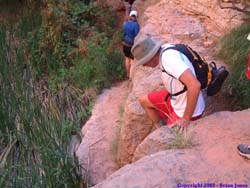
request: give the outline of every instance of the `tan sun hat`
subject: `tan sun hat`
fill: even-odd
[[[134,57],[135,61],[135,66],[143,65],[144,64],[151,60],[158,51],[160,48],[162,44],[162,42],[160,41],[147,36],[144,36],[142,37],[136,41],[131,50],[132,53]]]

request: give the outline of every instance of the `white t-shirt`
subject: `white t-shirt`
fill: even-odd
[[[196,77],[195,72],[191,62],[188,59],[185,55],[175,50],[171,49],[170,49],[166,51],[161,55],[161,66],[163,66],[165,71],[171,74],[172,76],[164,72],[162,72],[162,79],[165,86],[169,93],[174,94],[178,92],[183,90],[184,86],[178,79],[182,74],[183,72],[189,68]],[[181,94],[180,95],[171,97],[171,104],[175,112],[179,117],[183,117],[187,103],[187,92],[185,92]],[[194,117],[202,114],[205,108],[205,104],[202,92],[200,92],[195,110],[192,117]],[[166,44],[162,46],[163,49],[172,46],[171,44]],[[174,76],[175,78],[171,77]]]

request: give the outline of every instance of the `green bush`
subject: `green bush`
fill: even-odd
[[[250,23],[243,23],[239,28],[233,29],[230,33],[226,35],[221,39],[220,46],[219,57],[223,59],[225,63],[229,65],[230,74],[225,86],[226,89],[230,95],[237,98],[239,102],[238,108],[243,109],[250,107],[250,81],[246,79],[245,73],[247,69],[247,54],[250,49],[250,41],[246,39],[250,31]]]
[[[78,2],[78,3],[67,0],[65,1],[57,1],[59,2],[49,1],[47,9],[43,10],[42,17],[43,23],[40,28],[34,30],[29,36],[29,50],[31,58],[30,62],[32,66],[33,73],[38,80],[47,76],[54,85],[62,84],[66,82],[81,89],[85,89],[91,87],[101,88],[110,86],[112,82],[123,79],[125,76],[121,51],[117,47],[118,36],[116,36],[114,27],[116,23],[114,13],[104,6],[97,3],[93,4],[85,4],[82,2]]]
[[[87,55],[84,59],[80,57],[74,62],[74,66],[71,67],[66,77],[70,77],[73,82],[79,87],[84,89],[92,87],[101,87],[99,88],[109,87],[114,81],[123,78],[116,75],[123,75],[122,68],[123,68],[122,61],[121,57],[118,50],[114,49],[110,52],[109,50],[110,42],[108,38],[100,34],[100,35],[96,34],[96,35],[91,37],[86,45],[87,47]],[[95,44],[94,40],[98,40],[99,42]]]

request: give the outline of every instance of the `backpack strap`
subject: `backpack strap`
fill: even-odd
[[[187,57],[192,64],[193,67],[196,75],[197,80],[199,80],[201,84],[201,89],[203,89],[207,87],[211,83],[213,78],[213,74],[212,72],[216,67],[216,66],[212,66],[210,67],[209,65],[203,57],[198,54],[200,53],[198,53],[189,46],[185,44],[176,44],[175,47],[176,50],[179,51]],[[212,63],[212,65],[216,64],[214,63]],[[205,75],[206,73],[206,77]]]
[[[170,99],[173,99],[173,97],[177,96],[187,91],[187,88],[185,84],[180,80],[179,80],[184,86],[182,90],[178,92],[172,94],[170,93],[166,96],[165,101],[167,101],[170,96]],[[178,79],[175,77],[171,74],[167,72],[164,68],[162,64],[162,61],[160,61],[161,63],[161,68],[162,72],[166,73],[167,74],[175,79]],[[162,50],[161,55],[162,57],[162,54],[166,51],[171,49],[176,50],[174,45],[173,47],[169,47]]]
[[[176,93],[172,94],[168,93],[168,94],[165,99],[166,102],[170,96],[170,99],[173,99],[173,97],[177,96],[185,92],[186,92],[187,88],[185,85],[184,86],[183,90],[180,91]]]

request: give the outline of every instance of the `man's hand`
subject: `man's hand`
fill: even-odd
[[[181,133],[185,130],[186,130],[190,123],[190,121],[183,118],[182,118],[175,122],[176,125],[179,130],[180,133],[181,131]]]

